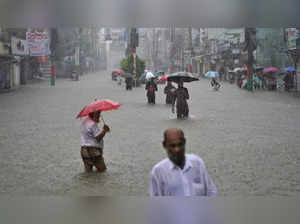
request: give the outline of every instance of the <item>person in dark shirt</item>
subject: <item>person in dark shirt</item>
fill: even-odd
[[[126,85],[126,90],[132,90],[133,81],[132,77],[126,77],[125,81]]]
[[[187,101],[189,98],[188,88],[183,87],[183,81],[181,80],[178,85],[178,87],[175,92],[173,101],[172,106],[172,112],[175,113],[174,107],[176,101],[176,105],[177,119],[181,119],[186,118],[189,116],[189,109]]]
[[[177,88],[172,85],[172,82],[168,81],[167,85],[164,89],[164,93],[166,94],[166,104],[172,104],[174,96],[176,89]]]
[[[155,92],[158,90],[157,85],[154,81],[154,77],[153,79],[152,77],[150,81],[146,83],[146,85],[145,89],[147,90],[147,95],[149,105],[150,104],[155,104]]]

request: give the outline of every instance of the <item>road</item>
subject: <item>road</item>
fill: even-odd
[[[65,195],[146,196],[148,192],[149,174],[153,165],[167,156],[161,144],[163,132],[167,127],[174,126],[184,129],[187,140],[187,152],[202,156],[221,196],[275,195],[292,196],[300,193],[300,100],[285,94],[273,92],[258,92],[252,93],[239,89],[234,85],[224,83],[220,91],[216,92],[210,89],[208,79],[185,85],[189,88],[191,99],[189,103],[191,116],[189,120],[178,121],[172,116],[170,107],[164,105],[163,85],[159,86],[156,105],[152,106],[146,104],[145,90],[141,87],[128,91],[111,80],[111,76],[106,71],[82,76],[79,82],[62,79],[58,79],[55,87],[51,87],[49,82],[43,81],[27,85],[16,91],[0,95],[0,194],[27,195]],[[80,157],[79,136],[80,120],[74,119],[82,107],[96,98],[108,98],[120,102],[122,105],[118,111],[104,112],[103,117],[112,130],[105,138],[104,156],[108,167],[107,172],[102,174],[95,173],[89,174],[83,173],[83,165]]]

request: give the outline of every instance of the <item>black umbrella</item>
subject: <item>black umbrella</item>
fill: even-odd
[[[170,81],[178,83],[181,81],[186,82],[199,81],[199,79],[195,77],[192,73],[188,72],[177,72],[172,74],[167,77],[167,81]]]
[[[264,67],[258,66],[256,66],[254,67],[255,71],[264,70]]]

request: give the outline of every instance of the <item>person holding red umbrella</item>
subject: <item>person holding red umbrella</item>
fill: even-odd
[[[86,172],[92,172],[94,165],[98,171],[98,172],[102,172],[106,170],[106,166],[104,161],[103,154],[104,141],[103,140],[107,132],[111,131],[110,130],[109,126],[105,124],[103,127],[102,132],[98,126],[99,120],[100,122],[101,111],[94,112],[89,113],[88,117],[83,121],[80,128],[81,136],[80,140],[81,144],[81,155],[84,165]]]
[[[81,138],[80,136],[81,151],[81,155],[84,165],[86,173],[93,171],[94,165],[99,172],[104,172],[106,169],[106,165],[103,156],[104,140],[103,140],[105,136],[110,130],[109,126],[105,124],[105,123],[101,114],[102,111],[115,110],[121,105],[116,102],[109,100],[95,100],[94,102],[84,107],[81,111],[77,116],[77,118],[88,116],[81,124],[80,130]],[[100,123],[100,118],[102,118],[104,125],[101,131],[98,125],[99,121]]]

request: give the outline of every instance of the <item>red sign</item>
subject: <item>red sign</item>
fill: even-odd
[[[41,40],[39,41],[43,40],[47,40],[48,38],[48,36],[44,33],[28,33],[27,35],[27,39],[30,40]]]
[[[189,72],[193,73],[193,65],[191,63],[189,66]]]
[[[51,66],[51,75],[54,76],[56,75],[56,67],[55,66]]]
[[[39,63],[48,62],[49,60],[49,56],[38,56],[37,58]]]

